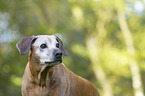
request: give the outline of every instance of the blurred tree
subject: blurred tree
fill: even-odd
[[[93,66],[93,70],[95,74],[96,77],[101,84],[102,85],[103,93],[102,95],[105,96],[113,96],[112,88],[110,83],[106,76],[106,73],[105,73],[103,68],[102,68],[99,54],[101,54],[102,50],[101,50],[104,44],[106,35],[107,34],[106,31],[105,26],[107,22],[108,24],[108,20],[110,20],[111,14],[110,16],[106,16],[108,13],[106,9],[104,8],[98,8],[97,13],[96,11],[96,15],[98,18],[96,25],[96,30],[93,31],[95,32],[89,32],[89,36],[87,36],[86,43],[89,53],[89,56],[92,62]]]
[[[123,10],[122,6],[124,6],[123,2],[120,0],[119,3],[120,5],[117,6],[118,15],[118,19],[120,27],[124,37],[127,49],[128,54],[130,59],[129,66],[131,71],[132,79],[133,85],[132,83],[134,90],[135,96],[144,96],[142,85],[142,83],[140,75],[140,70],[138,66],[134,57],[135,55],[135,51],[133,42],[132,38],[131,33],[126,22],[123,12]]]
[[[139,70],[140,70],[138,66],[134,57],[135,53],[135,48],[134,50],[133,42],[131,37],[131,33],[130,30],[129,30],[124,17],[121,11],[118,11],[119,19],[120,26],[122,30],[125,40],[125,41],[127,48],[128,55],[130,56],[130,65],[129,63],[130,67],[129,65],[131,71],[132,77],[133,85],[135,96],[144,96],[143,93],[142,83]]]
[[[120,96],[133,96],[135,91],[139,89],[141,94],[144,95],[145,90],[144,85],[145,87],[145,58],[145,43],[144,45],[145,37],[145,19],[144,0],[90,0],[67,0],[58,0],[60,1],[48,0],[43,1],[37,0],[25,0],[21,1],[17,0],[0,0],[0,69],[0,96],[9,96],[13,95],[16,96],[21,94],[20,90],[21,84],[21,80],[23,72],[27,62],[27,56],[20,56],[15,46],[17,42],[26,36],[44,34],[54,34],[58,33],[61,34],[65,46],[69,53],[69,56],[64,58],[64,64],[70,69],[77,74],[87,79],[93,83],[99,90],[100,94],[103,96]],[[132,37],[131,42],[132,42],[131,46],[135,52],[131,56],[129,55],[131,50],[127,47],[129,44],[127,40],[131,37],[126,34],[128,30]],[[136,62],[135,66],[139,72],[131,70],[131,66],[132,66],[130,62],[131,58]],[[140,86],[136,90],[134,86],[135,79],[140,81]],[[137,77],[132,74],[137,72]],[[123,29],[127,27],[129,29]],[[139,85],[139,83],[135,85]]]

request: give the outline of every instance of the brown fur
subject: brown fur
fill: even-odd
[[[29,60],[26,66],[22,81],[22,96],[100,96],[99,93],[95,87],[87,80],[75,74],[67,68],[65,66],[63,63],[58,64],[53,66],[43,65],[40,64],[39,58],[35,53],[35,49],[32,45],[32,49],[30,50],[30,48],[26,49],[24,46],[30,46],[30,44],[24,43],[24,44],[20,42],[26,42],[24,41],[20,41],[17,45],[18,48],[20,53],[25,53],[20,51],[31,50],[30,51],[29,54]],[[34,37],[28,37],[29,41],[28,39],[27,42],[32,42],[32,39],[30,39]],[[67,55],[65,51],[63,52]],[[25,40],[24,38],[23,40]]]

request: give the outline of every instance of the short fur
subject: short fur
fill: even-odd
[[[45,64],[47,60],[47,62],[55,61],[57,60],[55,56],[55,52],[62,51],[62,52],[64,55],[68,55],[67,51],[64,49],[62,41],[57,37],[53,36],[45,35],[42,35],[38,36],[33,36],[27,37],[21,40],[17,45],[18,51],[19,49],[20,54],[24,55],[25,54],[30,50],[29,55],[29,60],[25,69],[22,82],[22,96],[100,96],[99,93],[95,87],[87,80],[75,74],[67,68],[65,66],[63,63],[59,62],[58,61],[51,64],[47,63],[48,64]],[[49,45],[48,48],[42,49],[38,46],[40,46],[39,43],[45,43]],[[55,43],[56,43],[59,42],[59,49],[55,47]],[[41,54],[40,56],[41,51],[43,55],[44,53],[44,57]],[[47,52],[51,54],[45,54]],[[51,60],[50,57],[48,56],[52,56]],[[45,58],[46,57],[48,57],[49,59]],[[45,62],[43,61],[46,60]],[[33,41],[33,45],[32,43]],[[38,51],[38,55],[37,53]]]

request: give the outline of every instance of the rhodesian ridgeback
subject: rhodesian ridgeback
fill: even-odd
[[[26,37],[20,41],[17,45],[17,47],[21,55],[25,55],[29,50],[29,60],[26,66],[22,81],[22,96],[100,96],[97,89],[87,80],[75,74],[67,68],[65,66],[62,62],[63,58],[62,55],[63,55],[67,56],[68,54],[66,50],[65,50],[62,42],[57,36],[51,35],[41,35],[37,36],[34,36]]]

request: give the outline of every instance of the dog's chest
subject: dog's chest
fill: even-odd
[[[60,78],[53,77],[53,72],[49,71],[49,73],[47,70],[43,70],[38,76],[37,78],[34,78],[30,75],[27,74],[31,72],[29,71],[27,71],[24,73],[22,85],[22,92],[24,95],[22,96],[56,96],[52,94],[55,94],[53,93],[57,94],[56,93],[56,91],[60,84],[59,79]]]
[[[50,88],[48,84],[41,86],[43,85],[31,84],[26,84],[29,86],[25,86],[25,89],[24,94],[27,94],[23,96],[55,96],[54,93],[56,94],[57,92],[57,88],[60,87],[56,84],[55,84],[52,86]]]

